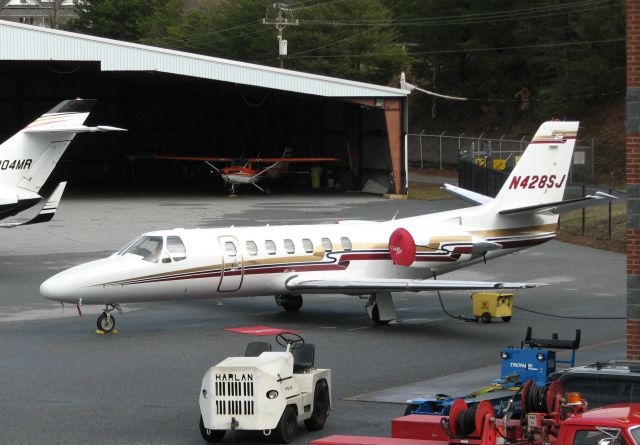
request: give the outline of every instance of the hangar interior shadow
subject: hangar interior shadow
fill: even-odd
[[[326,187],[330,176],[340,190],[358,190],[369,177],[388,184],[391,164],[383,109],[356,104],[346,99],[333,99],[156,72],[102,72],[98,62],[0,62],[0,141],[5,140],[62,100],[78,97],[99,99],[86,123],[90,125],[111,125],[129,129],[127,133],[79,134],[70,146],[47,183],[48,190],[62,180],[69,180],[71,193],[103,189],[200,189],[205,183],[208,190],[224,191],[223,181],[202,162],[164,161],[149,159],[152,154],[163,154],[236,157],[280,157],[286,147],[292,148],[294,157],[337,157],[339,162],[316,164],[324,169],[320,187]],[[298,173],[283,176],[269,187],[283,190],[311,190],[310,164],[291,164],[290,170]],[[254,193],[249,185],[242,193]]]

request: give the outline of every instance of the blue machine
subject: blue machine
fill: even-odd
[[[559,340],[557,333],[553,334],[551,339],[540,339],[532,337],[532,328],[528,327],[525,339],[519,347],[512,346],[504,347],[500,353],[501,361],[501,376],[488,386],[464,395],[456,395],[438,394],[434,399],[414,399],[409,401],[405,414],[448,415],[453,401],[458,398],[464,398],[468,405],[472,406],[483,400],[490,400],[498,417],[501,416],[515,392],[531,378],[537,386],[544,386],[548,381],[548,376],[555,371],[558,363],[567,364],[569,368],[574,366],[575,352],[579,347],[581,332],[578,328],[574,340]],[[556,349],[571,350],[571,357],[566,360],[561,360],[556,357]],[[513,402],[513,409],[518,413],[520,401],[517,396]]]

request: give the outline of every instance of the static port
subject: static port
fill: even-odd
[[[266,397],[269,399],[274,399],[278,397],[278,392],[275,390],[271,390],[266,393]]]

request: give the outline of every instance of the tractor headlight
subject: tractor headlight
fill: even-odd
[[[271,390],[266,393],[267,400],[268,399],[274,399],[278,397],[278,391],[274,390]]]
[[[206,399],[208,395],[207,391],[208,390],[204,389],[202,391],[203,398],[205,398]]]
[[[509,356],[508,352],[504,351],[502,351],[500,355],[502,359],[507,360],[505,359],[509,358]]]
[[[544,354],[542,353],[537,353],[536,357],[539,361],[543,361],[545,358]]]

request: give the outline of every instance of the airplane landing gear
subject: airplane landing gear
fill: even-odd
[[[115,309],[121,312],[121,311],[118,305],[107,304],[103,310],[103,313],[98,317],[97,322],[97,326],[98,330],[104,333],[111,333],[114,329],[116,324],[115,319],[110,313]]]
[[[394,306],[391,293],[387,292],[382,292],[384,293],[371,294],[365,307],[372,321],[377,325],[386,325],[391,321],[396,319],[397,317]]]
[[[295,312],[299,311],[303,304],[303,300],[301,295],[276,295],[275,300],[278,305],[282,307],[288,312]]]

